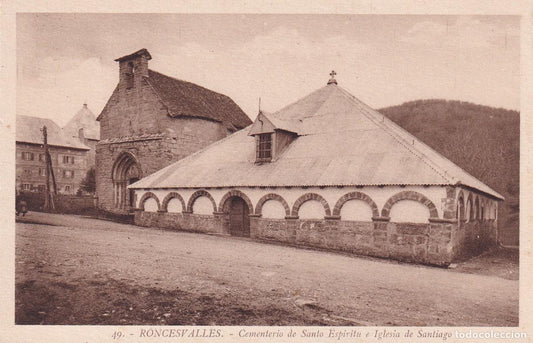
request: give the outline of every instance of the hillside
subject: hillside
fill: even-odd
[[[377,110],[382,113],[471,174],[479,179],[504,196],[506,200],[500,207],[499,215],[500,221],[500,231],[504,244],[518,245],[519,205],[519,163],[520,133],[519,112],[497,108],[478,105],[466,102],[443,100],[419,100]]]

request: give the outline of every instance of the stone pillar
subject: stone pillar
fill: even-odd
[[[122,208],[124,209],[129,208],[129,196],[127,186],[127,181],[122,181],[122,185],[123,201],[122,200],[123,205]]]
[[[390,219],[390,217],[374,217],[372,218],[374,226],[372,237],[374,251],[373,255],[381,257],[386,257],[388,258],[390,254],[389,250],[388,237],[388,230]]]
[[[115,208],[118,207],[118,187],[117,182],[114,181],[113,184],[113,203]]]
[[[446,189],[446,197],[442,199],[442,203],[443,219],[447,219],[452,220],[457,218],[457,211],[456,192],[456,188],[452,186],[447,186]]]
[[[122,182],[118,182],[117,184],[118,188],[118,208],[121,209],[123,208],[123,190],[123,186]]]
[[[287,222],[287,234],[288,242],[291,243],[296,244],[297,242],[297,229],[299,218],[298,216],[286,216],[285,218]]]
[[[250,213],[248,216],[249,216],[250,220],[250,237],[253,238],[257,237],[258,227],[258,220],[261,216],[261,214]]]
[[[213,229],[212,227],[213,232],[224,235],[230,235],[230,232],[229,223],[227,219],[227,214],[223,212],[213,212]]]
[[[444,219],[430,218],[428,243],[427,262],[431,264],[446,266],[451,263],[456,255],[460,253],[454,246],[453,239],[453,232],[457,227],[457,221],[454,219]]]

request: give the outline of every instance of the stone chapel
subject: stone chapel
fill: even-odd
[[[127,186],[213,143],[251,124],[251,120],[231,98],[195,84],[170,77],[149,69],[148,64],[152,57],[145,48],[115,60],[119,65],[119,82],[104,108],[97,119],[100,123],[100,139],[96,148],[96,191],[99,207],[108,211],[124,214],[128,213],[134,208],[135,200],[133,190],[128,190]]]

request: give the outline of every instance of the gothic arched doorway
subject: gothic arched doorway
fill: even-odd
[[[135,207],[134,197],[134,193],[132,190],[128,191],[127,186],[137,181],[141,178],[141,169],[134,155],[128,152],[122,152],[117,158],[114,164],[112,174],[114,201],[114,207],[117,209],[129,210]]]

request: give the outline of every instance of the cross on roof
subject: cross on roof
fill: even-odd
[[[335,77],[337,74],[333,69],[329,75],[331,76],[331,77],[328,82],[327,84],[329,85],[330,84],[337,84],[337,80],[336,82]]]

